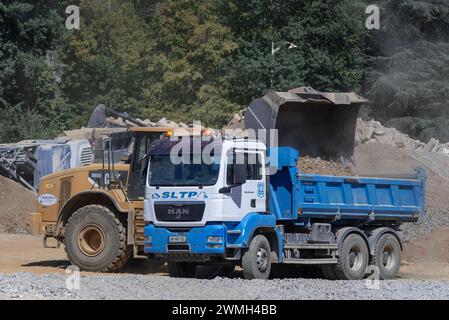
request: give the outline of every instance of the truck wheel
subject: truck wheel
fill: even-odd
[[[196,276],[197,265],[192,263],[167,261],[167,265],[170,277],[181,278],[192,278]]]
[[[126,246],[126,231],[123,225],[120,221],[108,208],[97,205],[88,205],[77,210],[70,218],[66,227],[64,242],[65,250],[70,261],[82,270],[89,271],[99,271],[104,272],[117,270],[124,266],[132,253],[131,248]]]
[[[335,273],[338,279],[345,280],[359,280],[363,278],[365,274],[368,263],[369,257],[367,245],[361,236],[357,234],[350,234],[344,239],[339,252],[338,262],[335,266]]]
[[[397,239],[394,235],[390,234],[385,234],[378,239],[375,247],[373,257],[371,264],[377,266],[379,270],[379,274],[381,279],[392,279],[396,277],[398,273],[400,268],[401,258],[401,248],[399,243]]]
[[[271,266],[271,251],[269,243],[266,237],[262,235],[256,235],[251,241],[248,250],[243,254],[242,261],[242,265],[243,271],[245,278],[249,280],[256,279],[268,279],[270,274]]]

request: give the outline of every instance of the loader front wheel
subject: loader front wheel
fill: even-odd
[[[89,205],[79,209],[70,217],[66,227],[64,242],[66,253],[71,263],[86,271],[96,271],[105,272],[117,270],[124,266],[130,256],[131,249],[126,245],[126,230],[121,221],[108,208],[97,205]]]

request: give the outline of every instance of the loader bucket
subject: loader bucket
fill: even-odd
[[[317,91],[309,87],[302,87],[285,92],[271,92],[259,99],[254,100],[245,111],[245,128],[255,130],[257,137],[273,147],[275,142],[269,131],[277,128],[278,146],[289,146],[299,150],[300,154],[327,159],[348,159],[353,156],[356,125],[360,104],[368,101],[353,93],[325,93]]]

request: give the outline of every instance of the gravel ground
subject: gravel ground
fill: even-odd
[[[258,280],[249,281],[241,279],[217,278],[210,280],[188,279],[176,279],[165,276],[123,275],[82,275],[80,279],[80,290],[67,290],[66,285],[67,276],[62,274],[52,274],[38,275],[30,273],[17,273],[15,274],[0,274],[0,298],[7,299],[178,299],[182,300],[193,299],[336,299],[449,299],[449,281],[413,280],[405,280],[379,281],[379,289],[368,289],[365,281],[331,281],[319,279],[280,279],[266,281]]]

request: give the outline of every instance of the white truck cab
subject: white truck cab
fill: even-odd
[[[167,148],[155,146],[150,153],[150,161],[145,199],[145,221],[151,221],[155,226],[174,227],[191,227],[204,226],[207,222],[241,221],[244,216],[253,211],[261,212],[266,211],[265,145],[258,141],[243,139],[216,141],[202,138],[195,142],[200,144],[196,152],[188,151],[188,157],[184,157],[185,162],[174,164],[173,150],[178,150],[177,143],[173,143]],[[200,163],[186,163],[198,159],[199,150],[202,158]],[[238,181],[243,170],[246,175],[243,181]]]

